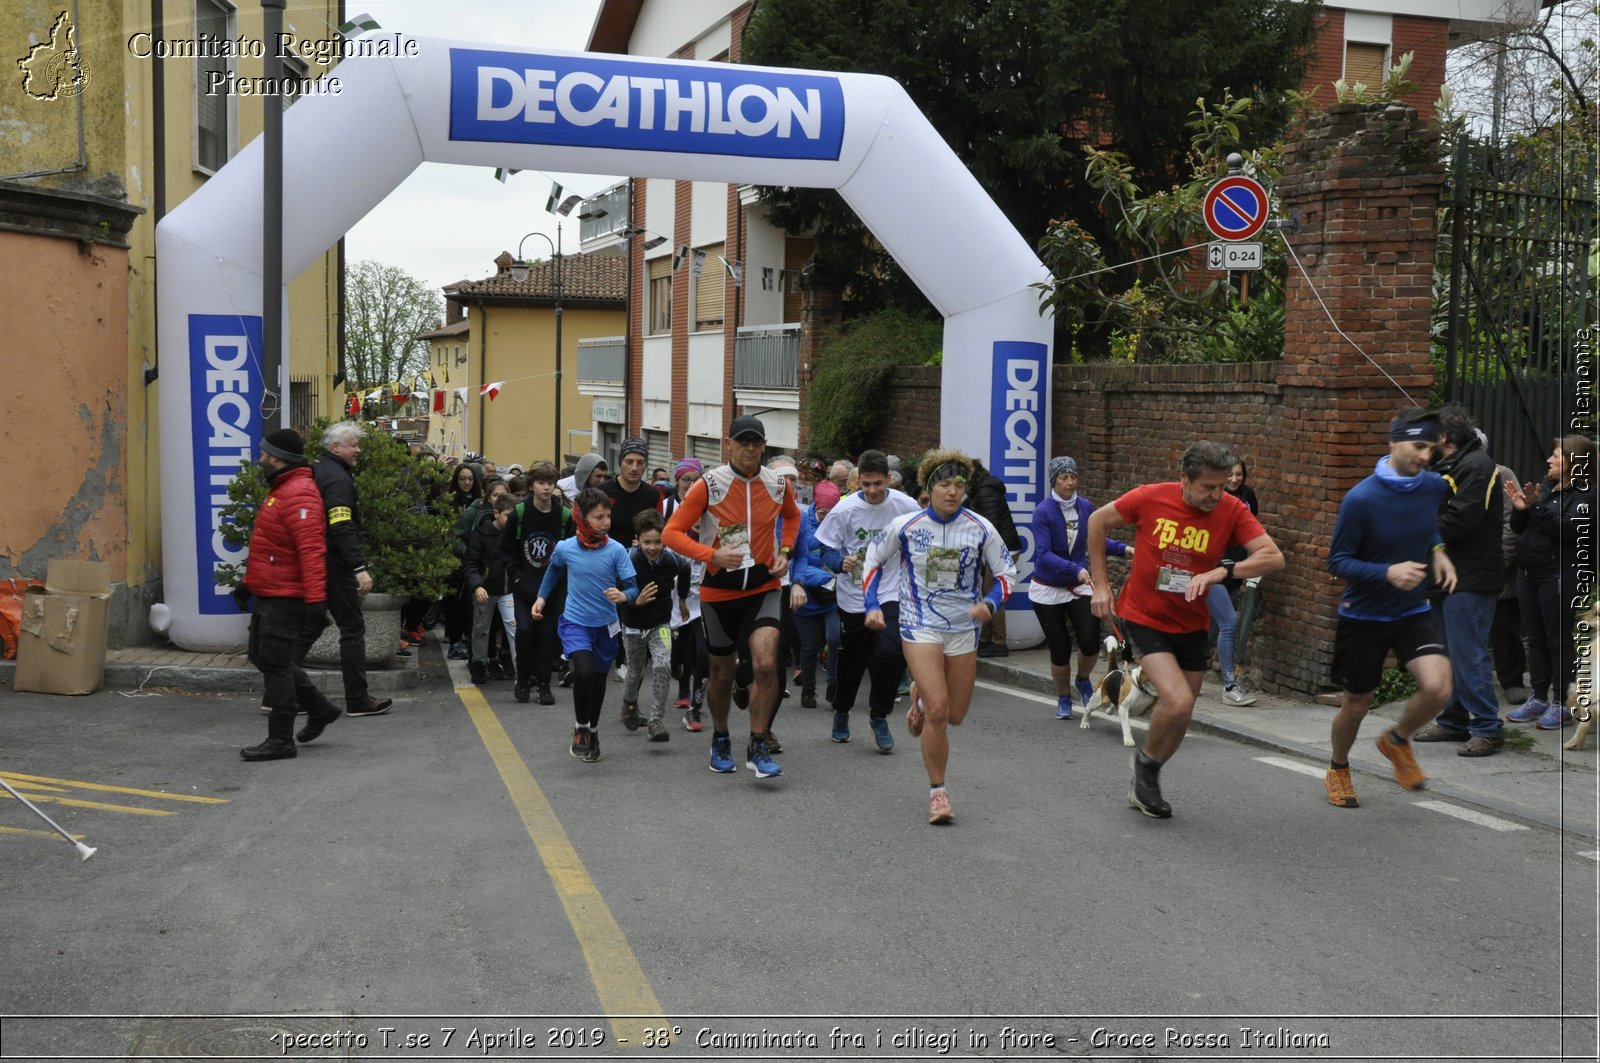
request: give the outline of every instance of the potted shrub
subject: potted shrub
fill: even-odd
[[[362,602],[367,621],[367,659],[370,667],[392,665],[401,635],[399,613],[407,598],[437,599],[446,592],[446,579],[459,563],[453,552],[455,513],[430,504],[443,495],[448,469],[432,461],[412,458],[405,444],[384,432],[368,427],[362,439],[362,452],[354,473],[360,502],[362,542],[374,589]],[[257,509],[266,495],[266,483],[257,464],[242,462],[240,472],[228,486],[229,504],[221,511],[223,539],[233,545],[248,544]],[[330,624],[307,657],[307,662],[338,666],[337,626]],[[305,442],[308,461],[315,461],[320,452],[322,433],[331,422],[323,417],[307,428]],[[221,566],[216,577],[221,585],[236,586],[243,577],[243,566]]]

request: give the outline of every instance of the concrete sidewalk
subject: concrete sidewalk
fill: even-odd
[[[1573,724],[1558,731],[1540,731],[1530,724],[1506,724],[1507,747],[1486,759],[1456,757],[1454,743],[1417,743],[1417,758],[1428,778],[1427,792],[1596,840],[1600,835],[1600,729],[1591,735],[1584,752],[1566,752],[1560,747],[1573,733]],[[1260,693],[1254,706],[1234,707],[1221,701],[1222,686],[1215,674],[1208,674],[1194,712],[1192,728],[1303,759],[1320,770],[1330,758],[1330,727],[1337,709],[1308,699],[1290,699]],[[1054,697],[1047,650],[1012,650],[1005,658],[979,659],[979,678]],[[1352,751],[1350,760],[1354,770],[1393,780],[1390,766],[1373,745],[1382,725],[1379,719],[1368,718]],[[1374,708],[1371,717],[1398,718],[1400,703]],[[1116,721],[1097,718],[1090,726],[1116,728]],[[1061,726],[1077,728],[1077,720]],[[1054,713],[1042,704],[1039,711]]]

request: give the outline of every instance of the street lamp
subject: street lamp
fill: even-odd
[[[518,246],[517,259],[513,263],[510,271],[514,281],[521,282],[527,279],[530,271],[529,263],[522,257],[523,245],[529,237],[538,237],[550,244],[554,262],[555,366],[554,378],[555,384],[554,426],[555,440],[554,463],[558,469],[563,465],[561,405],[562,393],[562,338],[563,312],[561,303],[562,287],[561,227],[558,223],[556,240],[552,241],[544,232],[531,232],[523,237]]]

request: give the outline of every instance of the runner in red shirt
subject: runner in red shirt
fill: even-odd
[[[1135,755],[1129,801],[1154,819],[1171,817],[1171,806],[1160,796],[1159,771],[1184,739],[1207,664],[1209,616],[1206,596],[1211,586],[1233,576],[1243,579],[1278,571],[1285,563],[1281,553],[1249,508],[1224,491],[1238,458],[1224,445],[1202,441],[1189,446],[1180,460],[1180,481],[1140,486],[1093,512],[1087,530],[1094,615],[1106,620],[1119,613],[1123,631],[1144,674],[1159,695],[1143,747]],[[1106,562],[1105,537],[1111,528],[1130,525],[1136,528],[1133,569],[1114,611]],[[1242,545],[1248,556],[1236,563],[1222,556],[1231,545]]]

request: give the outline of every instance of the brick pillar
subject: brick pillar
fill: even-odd
[[[1386,427],[1393,414],[1414,401],[1425,404],[1434,376],[1430,358],[1430,321],[1438,196],[1444,180],[1437,133],[1411,107],[1335,104],[1287,148],[1285,167],[1276,189],[1286,216],[1299,218],[1300,231],[1287,237],[1306,273],[1290,262],[1285,305],[1285,352],[1278,378],[1285,474],[1257,485],[1270,531],[1288,559],[1285,569],[1262,583],[1272,620],[1251,652],[1252,667],[1267,686],[1305,692],[1328,688],[1338,597],[1342,588],[1325,569],[1333,526],[1341,498],[1386,452]],[[1340,327],[1370,357],[1370,361],[1335,331],[1322,302]]]

